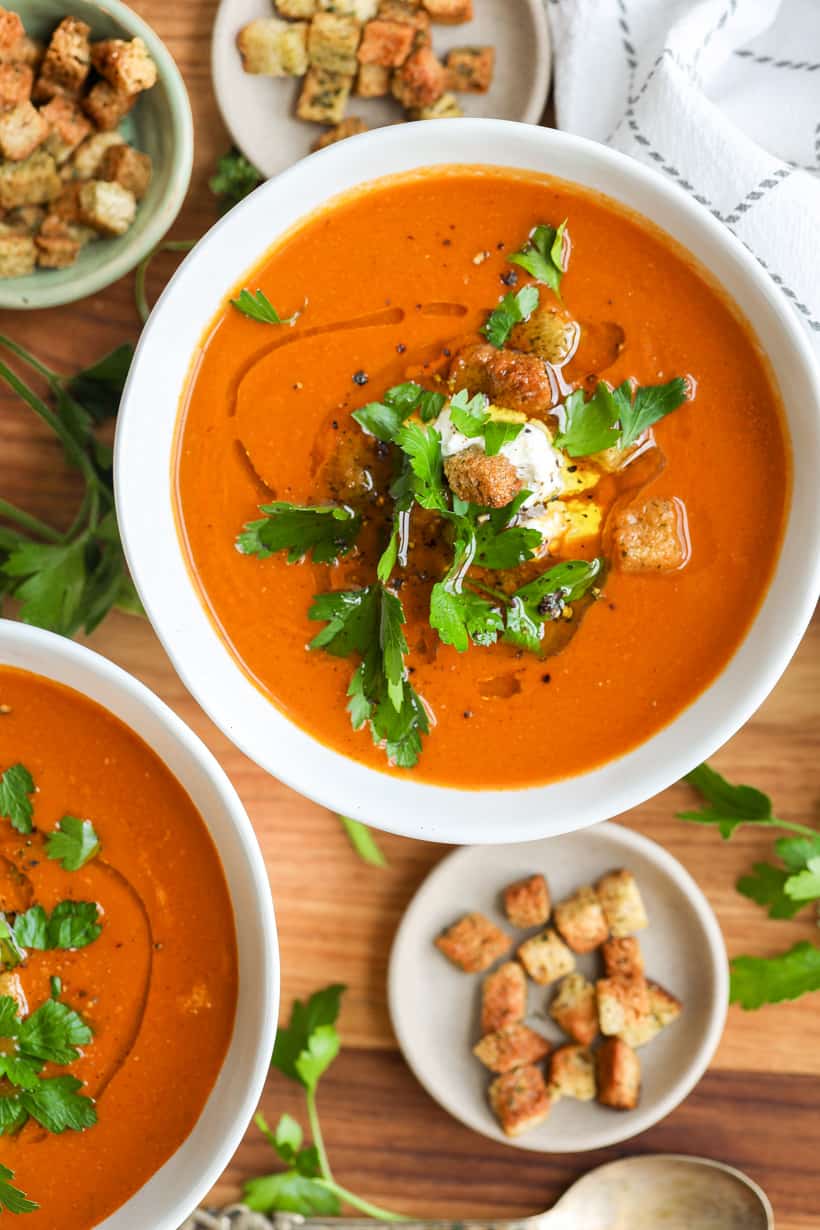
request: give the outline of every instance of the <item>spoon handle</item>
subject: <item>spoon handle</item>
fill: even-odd
[[[484,1220],[474,1219],[468,1220],[458,1219],[402,1220],[395,1223],[398,1230],[540,1230],[542,1215],[520,1219]],[[374,1221],[367,1218],[306,1218],[301,1215],[285,1212],[276,1212],[273,1216],[274,1230],[373,1230]]]

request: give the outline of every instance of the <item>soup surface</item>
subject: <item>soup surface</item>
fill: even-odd
[[[550,178],[494,169],[451,167],[386,180],[338,199],[285,235],[243,285],[294,323],[273,324],[263,301],[245,294],[220,312],[196,356],[181,416],[175,479],[178,516],[192,571],[208,609],[242,668],[283,712],[325,744],[374,767],[465,788],[524,787],[584,772],[633,748],[670,721],[714,679],[741,641],[768,585],[780,542],[788,495],[789,467],[777,395],[755,341],[731,305],[690,257],[661,232],[602,197]]]
[[[29,1064],[25,1023],[41,1019],[51,997],[59,1000],[62,1019],[70,1012],[70,1051],[45,1064],[39,1081],[61,1080],[69,1128],[59,1133],[37,1104],[24,1103],[30,1114],[0,1138],[0,1163],[14,1172],[13,1184],[40,1206],[24,1218],[28,1230],[88,1230],[114,1211],[154,1174],[191,1132],[218,1074],[231,1038],[237,994],[237,960],[232,908],[221,864],[203,820],[173,775],[146,744],[114,716],[80,694],[36,675],[0,666],[0,860],[0,898],[5,934],[0,994],[13,998],[21,1023],[15,1044]],[[4,1079],[1,1090],[4,1127],[15,1114],[21,1091]],[[13,1054],[15,1045],[7,1036],[4,998],[0,1042],[0,1055]]]

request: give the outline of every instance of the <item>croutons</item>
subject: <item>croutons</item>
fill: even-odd
[[[594,890],[589,886],[582,886],[570,897],[556,904],[554,908],[554,923],[564,940],[575,952],[586,953],[595,949],[608,937],[609,929],[601,905]]]
[[[39,110],[41,115],[47,122],[51,130],[44,146],[52,154],[59,165],[66,161],[78,147],[92,132],[91,124],[75,101],[63,96],[57,96]]]
[[[30,235],[8,231],[3,228],[0,232],[0,278],[10,278],[28,275],[35,270],[37,251],[34,240]]]
[[[606,1039],[596,1053],[597,1094],[599,1102],[614,1109],[625,1110],[634,1109],[638,1103],[640,1090],[640,1065],[638,1057],[632,1049],[619,1038],[612,1037]]]
[[[551,1108],[552,1101],[540,1069],[534,1066],[527,1066],[498,1076],[489,1087],[489,1100],[492,1110],[506,1135],[516,1137],[538,1125],[546,1118]]]
[[[83,109],[100,131],[110,131],[116,128],[125,115],[133,108],[138,96],[118,91],[108,81],[100,80],[92,88],[82,102]]]
[[[39,267],[44,268],[56,269],[68,267],[74,263],[82,246],[79,240],[71,235],[67,226],[61,234],[38,234],[35,239],[35,243],[37,250],[37,263]]]
[[[595,1061],[591,1050],[579,1045],[566,1045],[554,1050],[550,1056],[549,1073],[549,1088],[553,1098],[566,1097],[589,1102],[595,1098],[596,1089]]]
[[[306,74],[296,109],[299,118],[318,123],[335,125],[341,122],[352,86],[353,78],[348,75],[332,72],[316,67],[311,67]]]
[[[468,973],[483,972],[501,956],[508,952],[511,946],[511,940],[501,929],[480,913],[475,912],[465,916],[444,932],[435,942],[440,951],[455,964]]]
[[[427,107],[436,102],[445,91],[446,74],[443,66],[429,46],[422,46],[415,50],[394,74],[391,86],[394,97],[407,109]]]
[[[58,196],[63,186],[58,174],[56,164],[52,156],[42,150],[38,150],[24,161],[16,163],[7,163],[0,165],[0,208],[9,209],[30,204],[41,204],[51,200]]]
[[[599,879],[596,885],[596,891],[612,935],[617,938],[624,937],[644,928],[649,924],[644,905],[635,879],[631,872],[623,869],[608,873]]]
[[[365,22],[375,17],[378,9],[378,0],[318,0],[318,6],[319,10],[355,17],[358,22]]]
[[[485,393],[494,405],[521,412],[533,417],[543,417],[554,405],[556,395],[551,386],[546,368],[539,356],[506,349],[498,349],[488,343],[469,343],[454,356],[450,370],[450,382],[454,393],[465,388],[472,394],[479,392]]]
[[[24,35],[24,27],[19,14],[0,7],[0,46],[3,50],[12,49]]]
[[[115,143],[108,147],[104,152],[99,171],[99,179],[115,182],[132,193],[137,200],[141,200],[150,185],[152,173],[152,165],[150,157],[146,154],[125,143]]]
[[[616,515],[614,537],[615,557],[619,567],[626,572],[670,572],[681,568],[689,558],[689,545],[685,509],[680,500],[655,497],[640,508],[630,507]]]
[[[0,153],[5,159],[18,162],[27,159],[46,139],[49,133],[49,126],[47,121],[28,100],[0,115]]]
[[[444,463],[445,474],[453,493],[460,498],[471,503],[493,508],[505,507],[523,488],[523,481],[510,461],[500,453],[489,457],[479,445],[473,445],[447,458]]]
[[[72,163],[77,179],[90,179],[98,177],[104,156],[107,150],[115,145],[124,144],[124,137],[118,131],[108,131],[94,134],[88,138],[78,147],[73,156]]]
[[[315,14],[317,10],[317,0],[275,0],[276,11],[283,17],[293,20],[310,20]]]
[[[495,59],[495,49],[491,46],[453,48],[446,54],[445,65],[447,76],[447,88],[456,92],[487,93],[492,82]]]
[[[355,93],[359,96],[365,98],[384,97],[390,92],[390,69],[374,64],[361,64],[356,80]]]
[[[152,88],[157,79],[157,68],[142,39],[136,37],[128,41],[120,39],[103,40],[93,44],[91,50],[92,65],[100,75],[108,81],[117,91],[128,94],[135,94]]]
[[[312,152],[318,150],[357,134],[367,131],[367,126],[361,118],[356,116],[351,116],[345,118],[338,124],[316,138],[311,147]]]
[[[26,65],[36,72],[41,64],[45,54],[45,47],[39,42],[25,35],[10,47],[0,47],[0,62],[7,62]]]
[[[532,979],[540,985],[547,985],[572,971],[575,966],[574,956],[555,931],[550,929],[524,942],[517,951],[518,958]]]
[[[320,12],[310,23],[308,38],[308,54],[311,65],[330,73],[353,76],[358,69],[357,52],[361,36],[361,25],[354,18],[330,12]]]
[[[485,1067],[496,1073],[503,1073],[538,1062],[546,1056],[552,1048],[550,1043],[538,1033],[522,1023],[516,1023],[483,1037],[473,1049],[473,1053]]]
[[[85,84],[91,65],[90,28],[86,23],[69,15],[61,21],[54,32],[46,50],[34,88],[34,96],[37,101],[46,101],[56,95],[63,94],[76,98]]]
[[[427,106],[411,109],[408,113],[409,118],[416,120],[432,120],[439,119],[460,118],[465,114],[454,95],[449,93],[445,93],[433,103]]]
[[[606,975],[610,977],[633,978],[644,977],[644,963],[639,941],[633,937],[614,937],[605,941],[602,947],[602,953]]]
[[[578,325],[565,310],[551,306],[536,308],[528,320],[515,325],[509,336],[509,344],[512,349],[535,353],[542,359],[554,365],[566,362],[577,344],[580,331]]]
[[[649,1005],[646,981],[642,978],[627,978],[607,977],[597,981],[596,990],[600,1027],[603,1034],[609,1036],[622,1036],[626,1030],[633,1028],[639,1024],[647,1014]]]
[[[13,61],[0,62],[0,111],[15,107],[29,100],[32,90],[34,74],[31,66]]]
[[[542,874],[534,874],[509,885],[503,890],[503,902],[505,914],[512,925],[524,929],[535,926],[543,926],[547,923],[550,913],[550,900],[546,880]]]
[[[82,184],[79,194],[80,220],[100,233],[111,236],[122,235],[128,230],[136,214],[136,201],[134,195],[117,183],[93,180]]]
[[[25,205],[6,213],[0,225],[4,228],[10,228],[25,234],[33,235],[40,227],[46,215],[46,209],[40,205]]]
[[[473,16],[473,5],[472,0],[423,0],[424,7],[434,22],[445,24],[460,24],[472,20]]]
[[[640,1020],[624,1028],[620,1035],[623,1041],[634,1048],[644,1045],[650,1041],[680,1015],[682,1008],[680,1001],[658,984],[650,982],[647,986],[648,1011]]]
[[[381,20],[373,20],[365,25],[362,40],[357,53],[358,62],[363,65],[375,65],[387,68],[400,67],[409,56],[413,46],[414,32],[411,26],[403,23]]]
[[[242,57],[243,67],[246,73],[275,77],[303,76],[308,70],[308,25],[305,21],[291,23],[274,18],[259,18],[242,28],[237,37],[237,45]]]
[[[527,990],[526,979],[523,968],[516,961],[507,961],[496,970],[486,975],[483,981],[481,997],[481,1020],[480,1025],[482,1037],[496,1032],[516,1023],[523,1021],[527,1010]]]
[[[378,18],[386,21],[397,22],[409,25],[413,28],[413,50],[430,45],[431,41],[429,15],[416,0],[380,0],[378,11]]]
[[[578,1043],[587,1046],[594,1040],[599,1031],[597,1000],[595,988],[581,973],[576,971],[563,978],[549,1007],[549,1014],[559,1027]]]

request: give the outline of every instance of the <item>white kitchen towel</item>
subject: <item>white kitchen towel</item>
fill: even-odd
[[[557,127],[606,143],[658,169],[688,191],[737,234],[769,272],[793,306],[820,355],[820,0],[547,0],[554,45]]]

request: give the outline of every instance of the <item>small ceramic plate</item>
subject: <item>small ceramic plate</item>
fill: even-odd
[[[238,148],[269,178],[309,153],[312,143],[325,127],[299,120],[294,113],[301,82],[293,78],[276,79],[244,73],[235,37],[249,21],[274,14],[272,0],[221,0],[214,26],[212,41],[212,71],[216,97],[224,120]],[[433,47],[441,57],[453,46],[492,45],[497,49],[494,81],[488,94],[459,94],[466,117],[492,117],[538,124],[546,104],[550,81],[550,41],[543,0],[476,0],[474,20],[462,25],[432,25]],[[394,99],[361,99],[351,95],[346,113],[360,116],[370,129],[398,122],[404,113]]]
[[[637,1135],[664,1117],[689,1093],[704,1072],[718,1044],[725,1021],[728,998],[727,958],[720,930],[710,906],[692,878],[674,858],[654,842],[618,825],[604,823],[590,830],[530,843],[493,847],[464,847],[446,857],[426,879],[407,909],[394,942],[389,965],[389,1003],[393,1026],[405,1059],[423,1086],[449,1113],[477,1132],[523,1149],[551,1153],[576,1152],[609,1146]],[[509,883],[539,870],[546,876],[553,903],[612,869],[627,867],[635,875],[649,915],[649,927],[639,934],[648,976],[676,995],[685,1006],[679,1018],[640,1051],[643,1090],[636,1110],[622,1113],[591,1103],[561,1099],[541,1126],[514,1140],[504,1135],[487,1105],[487,1090],[492,1077],[470,1052],[477,1039],[481,976],[462,973],[434,947],[435,937],[465,913],[478,910],[521,941],[535,932],[515,932],[501,911],[500,892]],[[556,1044],[569,1041],[545,1013],[554,990],[530,984],[528,1022]],[[595,953],[577,958],[577,966],[589,979],[598,976],[600,957]]]

